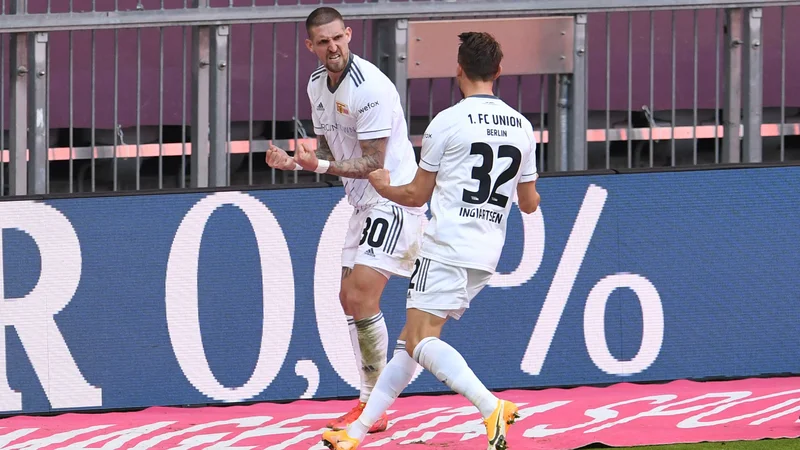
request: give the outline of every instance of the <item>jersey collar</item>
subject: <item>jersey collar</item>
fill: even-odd
[[[352,66],[354,57],[352,52],[350,52],[347,64],[335,86],[330,86],[330,77],[327,78],[326,84],[331,94],[335,93],[339,86],[341,85],[348,75]]]
[[[482,94],[476,94],[468,97],[466,98],[483,98],[494,99],[498,99],[500,98],[494,95]]]

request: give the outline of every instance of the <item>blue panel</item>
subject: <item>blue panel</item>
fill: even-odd
[[[739,377],[799,371],[800,359],[800,225],[800,167],[546,178],[539,182],[545,231],[544,256],[537,270],[513,287],[486,287],[460,322],[447,324],[443,337],[458,348],[488,386],[495,389],[721,377]],[[317,317],[343,315],[335,303],[323,311],[315,311],[315,264],[319,255],[338,258],[339,240],[319,251],[324,227],[344,195],[342,188],[253,191],[225,195],[252,199],[259,208],[254,217],[274,216],[278,227],[257,226],[241,206],[219,205],[204,222],[194,223],[186,215],[216,195],[192,193],[49,200],[33,204],[62,213],[69,223],[48,225],[77,236],[81,261],[78,289],[54,318],[73,361],[54,359],[51,345],[27,343],[12,325],[6,328],[5,358],[10,388],[21,393],[23,412],[50,411],[53,390],[73,388],[58,385],[59,372],[76,366],[86,383],[102,390],[102,405],[78,399],[69,409],[221,403],[209,390],[208,383],[218,384],[232,402],[298,399],[310,386],[296,371],[299,361],[319,372],[311,377],[314,398],[355,396],[358,392],[338,374],[318,332]],[[22,303],[48,270],[58,286],[68,284],[58,259],[46,262],[40,250],[46,237],[26,229],[38,220],[35,212],[18,212],[19,201],[0,202],[3,268],[0,281],[6,305]],[[512,273],[526,260],[521,215],[516,208],[510,216],[508,238],[498,271]],[[393,278],[387,286],[382,305],[393,340],[403,326],[406,279]],[[178,310],[191,326],[169,330],[167,301],[168,267],[178,276],[176,299],[184,305],[196,304],[196,317]],[[523,360],[535,326],[541,331],[547,320],[555,329],[538,375]],[[177,257],[174,249],[190,235],[201,236],[196,260]],[[407,393],[441,391],[447,388],[425,373],[409,386]],[[294,285],[294,315],[278,313],[275,304]],[[565,248],[572,233],[573,245],[583,236],[589,243],[567,264]],[[52,379],[40,379],[30,352],[45,356]],[[541,319],[544,302],[555,302],[559,296],[568,298],[562,311]],[[45,319],[49,313],[31,309],[30,314],[12,317],[2,310],[4,322]],[[185,341],[190,343],[193,366],[181,365],[175,347]],[[577,273],[573,284],[552,285],[557,270]],[[276,366],[253,378],[260,356]],[[238,396],[237,389],[249,382],[256,391]],[[589,218],[594,211],[597,221],[575,222],[579,214]],[[655,288],[642,300],[635,290]],[[199,372],[211,374],[206,381],[196,382]],[[291,271],[274,261],[290,260]],[[192,329],[199,329],[199,340],[192,341]],[[291,333],[276,332],[292,323]],[[271,336],[262,349],[262,333]],[[586,201],[588,191],[600,196]],[[289,346],[283,356],[279,341]],[[48,303],[60,294],[49,292]],[[594,306],[586,305],[592,291]]]

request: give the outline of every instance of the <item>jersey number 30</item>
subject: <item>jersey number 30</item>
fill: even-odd
[[[497,192],[501,186],[514,178],[518,173],[521,163],[522,155],[519,149],[510,145],[502,145],[498,147],[497,158],[511,158],[511,165],[499,175],[493,185],[491,174],[495,161],[493,149],[489,144],[478,142],[472,144],[470,154],[482,156],[482,164],[472,168],[472,178],[480,183],[477,191],[464,190],[462,200],[469,204],[481,204],[486,203],[505,208],[510,197]]]
[[[365,225],[359,245],[363,245],[366,241],[369,246],[376,248],[381,247],[383,244],[389,228],[389,223],[386,219],[378,218],[373,221],[371,217],[367,217]]]

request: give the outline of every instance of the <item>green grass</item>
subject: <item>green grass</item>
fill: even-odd
[[[688,444],[677,444],[656,446],[636,447],[625,448],[624,450],[800,450],[800,439],[767,439],[769,440],[728,442],[710,443]]]

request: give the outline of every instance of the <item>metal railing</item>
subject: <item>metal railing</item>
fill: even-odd
[[[33,194],[330,181],[334,178],[268,169],[262,158],[271,139],[290,150],[301,140],[314,144],[305,85],[318,61],[305,49],[303,20],[320,2],[234,0],[0,0],[0,129],[0,195]],[[452,79],[406,79],[403,39],[381,39],[398,33],[398,25],[409,19],[455,19],[533,15],[570,15],[581,21],[574,49],[586,64],[573,75],[527,75],[500,77],[496,93],[531,119],[541,143],[540,168],[547,171],[629,167],[655,167],[730,162],[786,161],[800,158],[800,84],[800,59],[787,56],[787,42],[800,42],[800,29],[788,25],[800,21],[800,1],[560,0],[433,1],[335,3],[355,32],[351,50],[382,65],[405,95],[412,141],[417,145],[430,118],[461,98]],[[560,109],[574,110],[567,128],[556,119]]]

